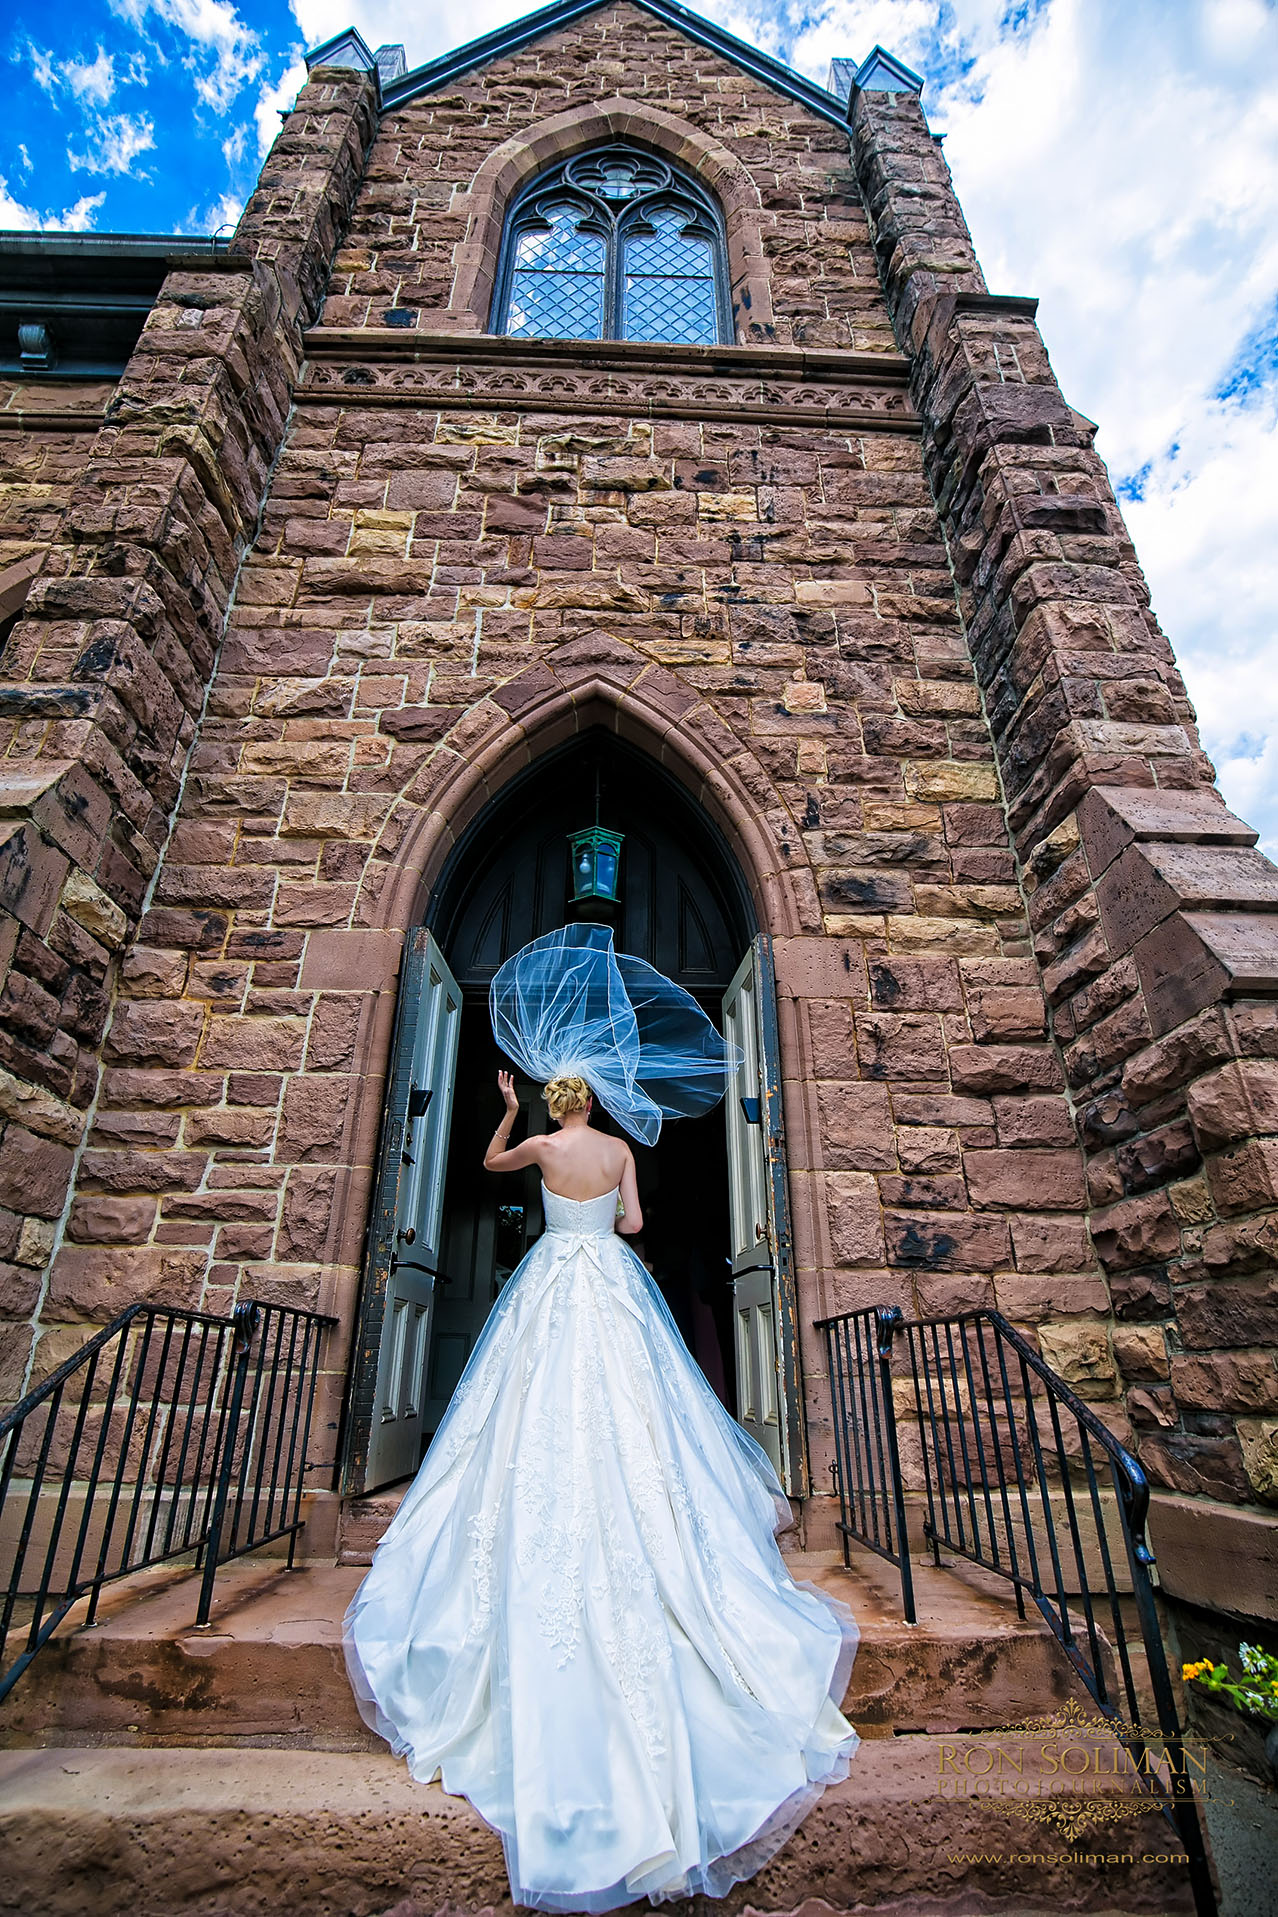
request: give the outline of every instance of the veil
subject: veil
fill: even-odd
[[[543,1083],[558,1075],[581,1075],[610,1115],[641,1144],[655,1145],[664,1118],[694,1116],[708,1111],[724,1095],[729,1075],[741,1065],[741,1053],[721,1036],[689,993],[640,959],[614,951],[612,931],[602,924],[577,923],[537,938],[503,963],[490,987],[490,1010],[497,1046],[533,1078]]]

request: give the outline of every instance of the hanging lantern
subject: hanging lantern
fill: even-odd
[[[624,835],[597,825],[569,835],[572,876],[572,901],[576,903],[587,900],[617,901],[620,852]]]

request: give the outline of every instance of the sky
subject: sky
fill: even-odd
[[[699,10],[823,84],[833,57],[860,59],[878,42],[925,75],[924,105],[945,149],[991,290],[1040,297],[1039,322],[1067,401],[1092,419],[1164,626],[1177,653],[1226,797],[1278,857],[1278,0],[701,0]],[[0,227],[203,233],[230,231],[304,73],[302,50],[353,23],[370,43],[403,42],[410,68],[529,9],[518,0],[66,0],[54,19],[37,0],[14,0],[0,48],[7,61],[5,127],[0,133]]]

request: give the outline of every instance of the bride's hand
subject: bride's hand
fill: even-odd
[[[497,1082],[508,1112],[515,1113],[518,1109],[518,1100],[515,1093],[512,1072],[499,1071]]]

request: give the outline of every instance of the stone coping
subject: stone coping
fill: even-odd
[[[837,430],[919,432],[922,426],[908,399],[909,364],[902,356],[785,348],[673,346],[669,344],[511,340],[502,336],[317,327],[304,334],[307,364],[297,398],[319,404],[444,406],[518,412],[583,413],[818,426]]]

